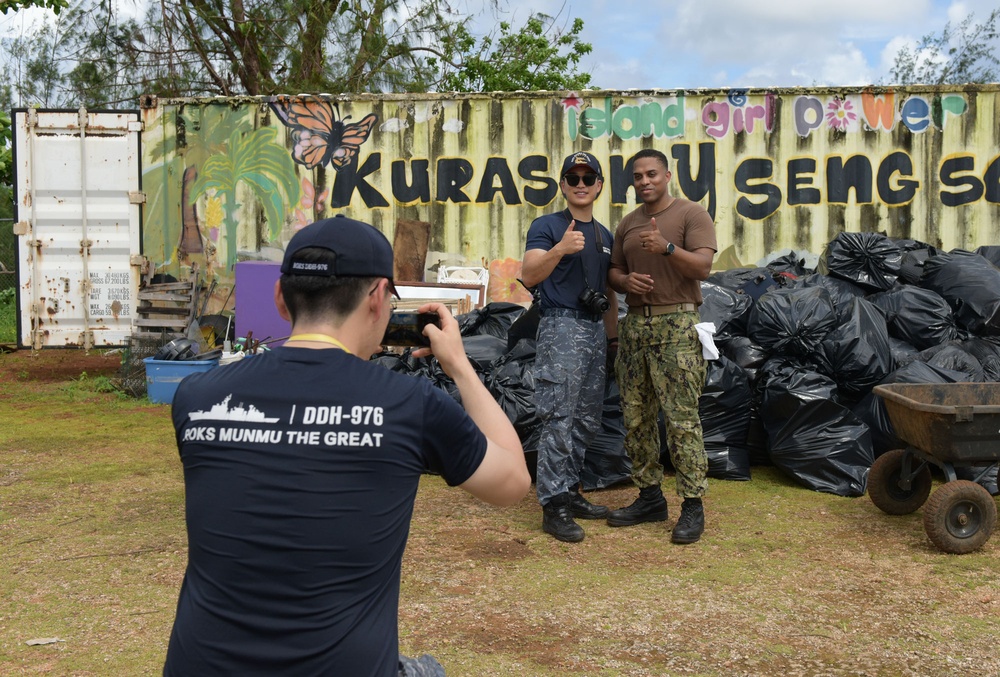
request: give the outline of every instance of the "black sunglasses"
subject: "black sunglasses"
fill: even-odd
[[[563,178],[569,186],[574,187],[578,186],[581,179],[582,179],[585,186],[590,187],[595,184],[599,177],[597,174],[593,173],[581,174],[565,174]]]

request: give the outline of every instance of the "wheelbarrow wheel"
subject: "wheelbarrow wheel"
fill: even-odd
[[[996,524],[997,512],[995,501],[986,489],[977,483],[965,480],[959,480],[945,483],[931,497],[923,513],[924,528],[929,538],[940,550],[955,554],[963,554],[977,550],[988,540]]]
[[[932,482],[931,470],[925,462],[911,479],[910,489],[901,489],[900,484],[903,461],[907,453],[903,448],[886,452],[876,459],[869,472],[868,491],[871,501],[883,512],[893,515],[902,515],[914,513],[927,499],[930,494]],[[915,458],[911,460],[915,467],[922,462]]]

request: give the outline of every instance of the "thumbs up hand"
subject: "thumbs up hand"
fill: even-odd
[[[667,242],[660,233],[656,225],[655,218],[650,218],[650,230],[639,231],[639,237],[642,248],[647,252],[661,255],[667,251]]]
[[[575,230],[576,225],[575,220],[571,220],[562,238],[557,246],[562,256],[574,254],[582,250],[585,245],[585,239],[583,233]]]

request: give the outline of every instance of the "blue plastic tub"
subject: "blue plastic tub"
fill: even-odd
[[[148,399],[154,403],[171,403],[178,386],[182,379],[194,373],[207,371],[218,366],[218,360],[157,360],[153,358],[144,358],[145,365],[147,392]]]

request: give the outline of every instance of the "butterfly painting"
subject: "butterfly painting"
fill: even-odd
[[[340,120],[339,108],[327,101],[316,97],[302,97],[272,102],[271,107],[286,126],[292,130],[293,147],[292,156],[294,161],[310,169],[330,164],[338,171],[351,164],[357,155],[360,147],[367,139],[377,119],[376,114],[369,114],[357,123],[349,123],[350,116]]]

